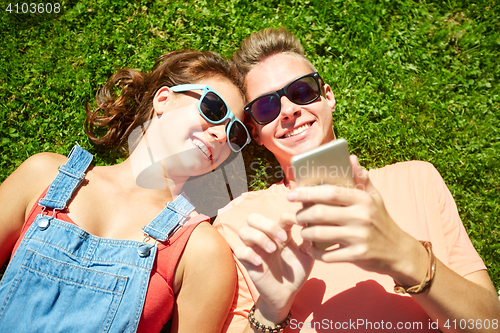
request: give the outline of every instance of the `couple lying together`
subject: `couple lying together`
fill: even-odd
[[[129,158],[114,166],[91,166],[92,155],[76,145],[67,157],[50,153],[36,154],[25,161],[0,187],[3,210],[0,226],[0,263],[11,261],[0,284],[0,332],[161,332],[307,332],[403,329],[409,331],[461,331],[460,320],[468,320],[465,329],[480,331],[478,323],[494,328],[500,317],[500,307],[494,287],[461,222],[454,200],[436,169],[429,163],[416,161],[399,163],[374,170],[363,170],[354,155],[350,157],[356,187],[347,192],[336,186],[297,187],[290,158],[336,139],[332,126],[335,104],[334,92],[306,57],[298,39],[285,29],[266,29],[248,36],[229,63],[215,53],[184,50],[160,56],[150,74],[124,68],[112,76],[97,95],[97,111],[87,110],[86,131],[94,143],[110,148],[129,146]],[[251,139],[273,152],[285,173],[285,179],[266,190],[244,193],[220,210],[212,227],[206,215],[199,214],[182,189],[191,177],[213,172],[229,157],[239,153]],[[336,246],[321,250],[312,242],[328,242]]]

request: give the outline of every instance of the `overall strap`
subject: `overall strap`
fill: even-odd
[[[92,155],[78,145],[75,145],[70,152],[68,156],[68,161],[63,165],[58,168],[59,173],[51,184],[44,198],[40,199],[38,203],[41,206],[61,210],[65,208],[74,191],[77,189],[85,177],[85,172],[93,159]]]
[[[142,244],[138,247],[137,251],[141,257],[147,257],[151,253],[151,249],[155,246],[158,241],[163,242],[167,240],[178,228],[182,226],[189,215],[194,209],[194,206],[181,194],[172,202],[168,202],[165,208],[146,226],[141,229],[144,231],[146,237]],[[153,244],[147,243],[147,239],[154,238],[156,242]]]
[[[168,202],[166,206],[147,226],[143,227],[143,230],[146,235],[158,241],[163,242],[169,238],[179,227],[183,225],[186,219],[194,209],[194,206],[181,194],[172,202]]]

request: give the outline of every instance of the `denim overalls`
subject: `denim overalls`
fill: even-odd
[[[85,172],[92,160],[92,155],[80,147],[76,145],[70,153],[68,162],[59,168],[59,173],[50,186],[44,198],[39,201],[39,205],[46,208],[36,218],[26,233],[13,257],[0,283],[0,332],[135,332],[141,316],[152,267],[155,259],[157,248],[153,244],[128,240],[107,239],[92,235],[77,226],[53,217],[55,210],[61,210],[65,208],[69,199],[85,177]],[[163,243],[178,228],[183,224],[186,218],[194,209],[187,199],[180,195],[143,229],[145,235]],[[54,208],[53,212],[44,211],[47,208]]]

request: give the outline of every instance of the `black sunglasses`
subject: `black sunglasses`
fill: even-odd
[[[244,107],[245,112],[249,113],[258,124],[263,125],[270,123],[279,116],[281,109],[281,97],[284,95],[292,102],[299,105],[307,105],[317,100],[321,96],[320,77],[319,72],[314,72],[295,79],[289,83],[283,88],[274,92],[269,93],[258,97]]]

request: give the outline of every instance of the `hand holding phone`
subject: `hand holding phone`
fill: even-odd
[[[294,156],[291,161],[298,186],[308,186],[323,185],[327,184],[332,185],[341,185],[347,187],[355,187],[352,167],[350,162],[348,144],[345,139],[337,139],[316,148],[310,151]],[[325,249],[335,244],[315,242],[314,245],[318,248]]]

